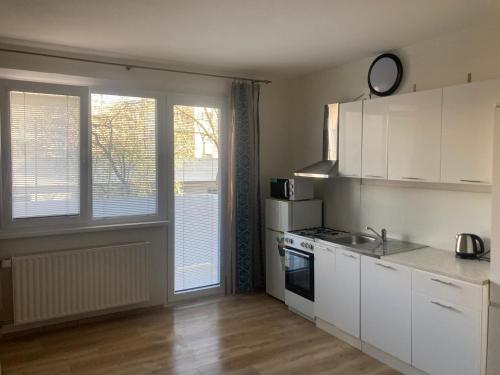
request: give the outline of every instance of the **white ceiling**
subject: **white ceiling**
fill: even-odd
[[[87,49],[97,54],[120,56],[161,63],[249,74],[292,76],[323,69],[358,58],[401,47],[481,22],[498,20],[499,8],[497,0],[176,0],[0,0],[0,37],[40,43],[49,43],[61,48],[68,47]]]

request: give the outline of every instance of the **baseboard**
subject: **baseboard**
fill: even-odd
[[[427,375],[427,373],[421,371],[413,367],[409,364],[398,359],[386,353],[381,350],[370,345],[362,341],[362,351],[368,355],[372,357],[394,369],[406,375]]]
[[[341,330],[329,323],[319,318],[316,318],[316,326],[326,332],[334,336],[352,346],[357,349],[362,350],[362,344],[360,339],[353,336]]]

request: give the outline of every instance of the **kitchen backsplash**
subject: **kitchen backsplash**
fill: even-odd
[[[332,179],[318,184],[317,195],[324,200],[324,217],[325,225],[334,228],[348,230],[363,231],[367,224],[377,229],[386,228],[390,237],[421,243],[430,246],[453,251],[455,243],[455,234],[465,232],[478,234],[484,239],[488,250],[491,231],[491,193],[487,192],[454,191],[412,187],[405,187],[366,183],[355,179]]]

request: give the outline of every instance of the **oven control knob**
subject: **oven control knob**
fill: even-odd
[[[305,247],[306,243],[305,245],[305,242],[301,242],[300,245],[303,247]]]
[[[314,247],[311,243],[309,246],[311,247],[309,247],[312,251],[314,248]]]
[[[288,239],[288,241],[291,245],[292,244],[294,243],[293,239]]]

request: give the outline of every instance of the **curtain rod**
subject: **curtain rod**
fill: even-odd
[[[225,75],[220,74],[204,73],[192,71],[165,68],[143,65],[129,64],[93,59],[81,58],[45,53],[27,51],[7,48],[0,48],[0,52],[5,52],[14,53],[37,56],[55,58],[74,61],[92,63],[123,67],[128,70],[135,69],[140,69],[176,73],[201,76],[246,81],[253,83],[258,83],[269,84],[273,81],[267,80],[251,79],[249,78]]]

